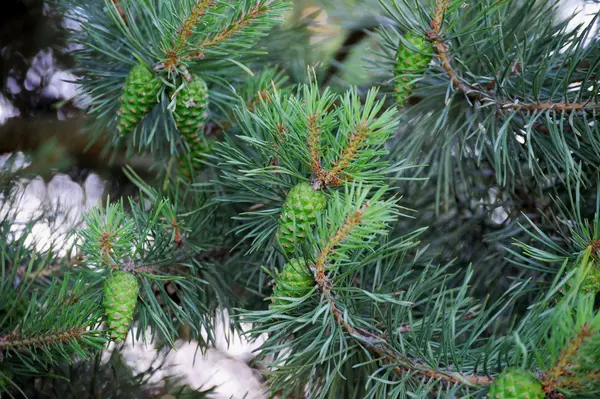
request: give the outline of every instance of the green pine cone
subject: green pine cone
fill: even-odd
[[[122,342],[126,336],[135,311],[139,290],[139,284],[137,278],[133,274],[122,271],[114,271],[105,281],[103,289],[103,305],[105,309],[106,320],[111,338],[116,343]]]
[[[145,64],[139,64],[132,68],[127,77],[124,84],[120,101],[120,107],[118,111],[118,130],[123,135],[130,134],[145,115],[150,112],[157,102],[156,97],[161,85],[160,81],[154,77],[153,73],[148,68]]]
[[[312,186],[308,183],[303,182],[298,184],[291,189],[286,198],[279,221],[278,236],[280,244],[284,251],[288,255],[292,255],[296,247],[301,244],[301,240],[311,231],[316,221],[318,213],[326,208],[326,197],[324,193],[320,191],[315,191]]]
[[[178,92],[176,96],[176,108],[174,116],[177,128],[183,138],[190,148],[194,148],[201,139],[197,134],[201,134],[208,118],[208,106],[209,98],[207,85],[203,79],[195,76],[190,82],[186,83],[185,87]]]
[[[539,380],[535,378],[532,374],[526,371],[518,369],[507,369],[495,379],[489,390],[488,395],[489,399],[545,399],[545,394],[542,385]]]
[[[411,34],[407,34],[404,39],[411,44],[412,48],[407,47],[401,42],[396,55],[396,60],[394,70],[394,74],[396,78],[395,96],[397,101],[398,106],[402,107],[411,95],[413,86],[410,82],[412,78],[406,75],[423,70],[428,66],[432,59],[433,48],[430,42],[423,37]],[[418,50],[420,52],[416,52],[413,48]]]
[[[288,304],[290,301],[283,298],[298,298],[308,294],[314,285],[313,277],[310,273],[305,258],[291,259],[283,268],[282,272],[278,276],[276,280],[273,292],[273,302],[270,307],[275,307]]]

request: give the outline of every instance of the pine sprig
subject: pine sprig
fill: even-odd
[[[126,217],[122,202],[112,204],[107,200],[105,209],[93,208],[84,217],[84,222],[87,227],[81,230],[81,234],[82,242],[80,246],[80,250],[87,255],[87,261],[89,266],[110,268],[117,267],[125,257],[130,256],[134,235],[134,225],[132,220]]]
[[[202,196],[196,196],[192,202],[186,199],[186,192],[180,192],[176,184],[165,192],[146,186],[130,169],[129,174],[139,185],[144,194],[137,200],[129,199],[127,209],[121,204],[110,204],[105,208],[93,210],[87,220],[89,226],[80,233],[83,238],[82,250],[85,266],[96,267],[97,259],[103,260],[103,247],[97,238],[103,236],[104,221],[128,221],[127,250],[119,252],[119,259],[113,253],[110,268],[132,273],[137,279],[140,286],[134,321],[138,328],[138,339],[145,339],[148,331],[151,337],[161,339],[173,345],[182,325],[189,325],[191,336],[203,341],[213,339],[212,335],[202,337],[200,327],[211,331],[213,324],[213,313],[216,306],[229,306],[233,300],[230,286],[225,276],[219,276],[217,266],[208,255],[212,249],[223,247],[223,243],[213,234],[215,207]],[[115,242],[126,237],[115,237]],[[106,277],[107,272],[101,272],[101,276]]]
[[[315,275],[317,283],[327,284],[326,271],[335,270],[338,263],[348,259],[350,251],[372,249],[378,244],[380,237],[385,236],[389,225],[398,219],[401,209],[394,199],[382,200],[387,188],[382,188],[372,193],[372,188],[354,185],[344,190],[343,194],[337,192],[330,198],[328,207],[323,217],[316,227],[314,245],[319,250],[314,259]]]
[[[13,367],[23,368],[31,372],[43,371],[48,365],[64,361],[71,362],[73,354],[85,359],[106,344],[104,332],[99,329],[102,315],[99,298],[88,290],[86,279],[79,276],[64,275],[60,280],[56,279],[41,293],[35,293],[27,300],[28,306],[13,325],[1,324],[0,346],[5,360],[10,361]]]
[[[223,175],[218,184],[225,188],[225,195],[217,199],[221,201],[238,204],[247,208],[237,218],[244,223],[235,231],[254,241],[253,250],[260,248],[271,238],[277,218],[289,190],[300,182],[310,182],[315,190],[327,191],[349,181],[355,181],[367,184],[382,184],[385,177],[409,167],[403,160],[393,164],[388,161],[385,145],[396,127],[395,109],[382,110],[383,102],[377,100],[377,90],[370,90],[362,102],[356,89],[349,90],[344,96],[337,95],[327,88],[321,92],[314,81],[309,84],[301,86],[295,94],[287,95],[275,91],[252,112],[244,108],[236,110],[237,122],[241,131],[234,140],[227,140],[215,148]]]
[[[594,396],[600,392],[597,369],[598,355],[598,343],[600,339],[599,320],[599,313],[594,307],[594,296],[579,289],[585,280],[585,270],[577,270],[564,276],[558,276],[551,290],[540,298],[521,321],[514,333],[520,342],[528,343],[517,355],[523,356],[523,364],[530,369],[537,368],[544,390],[548,396]],[[562,296],[548,312],[548,301],[554,297],[559,287],[574,278],[574,289]],[[527,325],[537,319],[537,326]]]
[[[324,374],[324,381],[334,377],[335,371],[344,368],[350,358],[337,355],[359,352],[367,356],[355,372],[368,372],[394,386],[397,394],[410,392],[416,395],[452,386],[475,392],[492,383],[493,379],[463,365],[465,354],[480,350],[481,355],[497,360],[499,345],[481,349],[479,341],[490,320],[496,317],[508,303],[503,301],[487,309],[475,304],[466,295],[466,287],[472,273],[467,271],[463,285],[454,289],[445,286],[446,275],[444,269],[418,274],[416,280],[406,281],[406,290],[397,291],[411,272],[404,272],[416,266],[409,261],[406,265],[405,253],[417,244],[414,240],[419,233],[383,244],[381,240],[385,235],[387,225],[397,217],[398,209],[393,200],[381,201],[381,191],[371,197],[366,189],[355,186],[343,195],[331,199],[327,211],[323,214],[311,245],[305,246],[304,259],[313,259],[311,268],[317,290],[307,290],[302,298],[286,298],[286,304],[269,310],[244,314],[245,320],[258,323],[251,334],[269,333],[269,338],[262,348],[263,353],[274,356],[270,377],[273,390],[289,393],[298,388],[298,383],[289,386],[289,378],[307,383],[316,398],[332,394],[337,388],[325,383],[317,388],[316,375]],[[454,362],[434,350],[433,354],[420,346],[447,340],[458,343],[450,357],[458,357]],[[367,278],[370,267],[386,271],[392,275],[380,276],[378,282],[362,281],[361,286],[373,284],[373,292],[367,292],[360,287],[353,287],[352,281]],[[374,392],[382,396],[387,385],[372,383]],[[378,320],[389,320],[389,330],[384,330]],[[507,298],[519,293],[515,287],[515,292],[507,293]],[[382,265],[388,264],[397,266],[397,270]],[[372,307],[375,299],[381,307]],[[380,368],[371,370],[376,361]],[[427,384],[419,383],[424,379],[429,380]],[[406,317],[406,324],[398,322]],[[466,317],[474,312],[477,316]]]
[[[134,115],[142,119],[132,126],[133,131],[124,138],[114,134],[108,141],[109,148],[114,149],[125,144],[130,153],[151,151],[162,157],[169,157],[181,152],[182,140],[174,124],[175,100],[172,94],[182,85],[182,81],[194,77],[208,81],[211,100],[211,116],[216,121],[225,119],[233,98],[229,76],[241,69],[248,71],[244,63],[250,61],[257,52],[255,45],[272,27],[281,22],[280,17],[290,5],[284,1],[245,1],[175,0],[167,3],[153,0],[121,3],[118,8],[110,1],[106,0],[105,8],[98,2],[81,4],[76,0],[59,0],[60,6],[81,26],[71,32],[70,43],[79,46],[74,55],[83,78],[80,83],[85,105],[92,115],[94,142],[113,130],[125,79],[134,66],[142,64],[152,71],[153,82],[160,82],[157,94],[143,101],[149,110],[147,115]]]
[[[585,342],[594,336],[595,332],[590,330],[590,326],[585,324],[567,344],[563,348],[554,366],[545,373],[542,381],[544,389],[547,393],[553,392],[565,386],[577,387],[578,383],[568,369],[580,367],[574,361]],[[595,378],[600,382],[600,376]],[[593,373],[590,379],[594,379]],[[585,382],[589,383],[589,380]]]
[[[437,62],[417,77],[419,84],[415,92],[415,106],[406,108],[405,113],[411,124],[398,155],[430,164],[429,175],[439,182],[438,203],[451,201],[459,189],[454,182],[462,171],[452,154],[462,153],[461,166],[470,158],[476,166],[489,167],[495,172],[498,185],[510,187],[518,176],[532,176],[539,182],[556,177],[562,180],[581,178],[584,183],[593,177],[599,157],[596,148],[596,126],[590,123],[597,108],[597,87],[589,79],[589,61],[597,58],[597,41],[588,42],[591,26],[579,31],[569,31],[564,20],[542,26],[536,21],[557,19],[556,3],[549,2],[488,1],[465,6],[459,1],[439,1],[430,9],[395,0],[380,0],[395,23],[381,30],[384,63],[388,69],[385,79],[390,82],[398,78],[391,75],[398,46],[406,33],[417,34],[434,45]],[[579,161],[587,165],[582,174],[577,172]],[[473,187],[467,186],[461,189],[467,192]],[[426,114],[437,108],[433,115]]]

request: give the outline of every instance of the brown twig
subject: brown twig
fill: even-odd
[[[493,382],[492,378],[486,376],[466,375],[454,372],[440,372],[405,358],[399,354],[388,344],[386,340],[373,333],[351,326],[345,319],[342,312],[338,308],[331,291],[330,283],[325,273],[327,260],[336,248],[350,233],[351,229],[357,226],[368,206],[368,202],[360,209],[348,217],[346,221],[327,242],[317,258],[314,267],[314,274],[315,280],[320,290],[328,300],[332,314],[336,322],[352,337],[356,339],[366,348],[393,366],[393,371],[400,375],[413,372],[427,378],[443,381],[450,384],[466,384],[478,386],[484,386],[489,385]],[[404,331],[410,331],[410,327],[403,326]],[[403,364],[401,366],[394,364]]]
[[[325,287],[328,283],[325,273],[326,264],[327,260],[336,247],[348,236],[351,230],[359,224],[364,213],[369,208],[369,204],[368,202],[353,214],[348,216],[348,217],[344,224],[337,230],[335,235],[329,239],[317,258],[315,265],[315,278],[320,287]]]

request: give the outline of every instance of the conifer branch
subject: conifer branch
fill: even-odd
[[[348,324],[344,318],[343,313],[338,307],[332,294],[329,280],[325,274],[327,260],[341,242],[349,236],[352,229],[361,223],[363,215],[369,206],[368,201],[364,206],[349,216],[341,227],[337,230],[335,234],[327,239],[327,243],[320,252],[314,266],[314,277],[319,289],[326,297],[335,321],[352,337],[356,339],[365,347],[391,365],[402,364],[393,366],[393,371],[398,374],[415,373],[427,378],[441,381],[451,384],[466,384],[474,386],[486,386],[492,384],[493,379],[487,376],[465,375],[455,372],[449,372],[443,373],[405,358],[399,354],[393,348],[385,339],[375,334],[362,329],[358,329]]]
[[[567,103],[563,102],[551,103],[521,103],[517,101],[508,101],[496,98],[489,94],[478,89],[472,84],[463,82],[456,71],[452,67],[448,53],[448,47],[439,34],[443,20],[443,16],[448,6],[448,0],[437,0],[434,12],[434,16],[431,23],[431,29],[427,34],[428,38],[432,43],[442,67],[448,76],[454,88],[458,90],[471,99],[494,103],[499,109],[511,109],[517,111],[542,111],[547,110],[570,111],[578,111],[593,107],[593,108],[600,107],[600,104],[593,101],[589,101],[582,103]],[[520,71],[520,64],[517,70],[514,66],[511,70],[511,74]]]
[[[562,376],[568,375],[572,360],[579,350],[587,338],[593,336],[593,333],[590,329],[589,325],[585,324],[574,338],[564,347],[559,356],[554,367],[544,374],[542,380],[542,384],[546,393],[551,393],[562,386],[569,385],[560,381]]]
[[[452,385],[459,384],[467,384],[473,386],[488,386],[492,384],[493,379],[487,376],[467,375],[455,372],[440,372],[418,363],[405,358],[398,354],[389,344],[385,339],[375,334],[354,328],[345,321],[342,313],[338,308],[331,294],[328,292],[327,296],[334,318],[347,333],[358,341],[369,350],[383,359],[389,364],[404,364],[401,366],[397,365],[392,368],[395,373],[402,376],[408,373],[415,373],[429,379],[438,380]],[[320,290],[328,289],[328,286],[323,287],[319,285]]]
[[[369,134],[370,130],[366,121],[363,121],[352,134],[348,143],[348,144],[340,158],[333,164],[333,168],[328,172],[323,175],[323,180],[322,182],[324,186],[333,185],[338,185],[342,184],[340,176],[348,166],[352,160],[358,156],[358,151],[363,142],[365,141]]]
[[[269,5],[265,4],[261,5],[257,3],[246,13],[245,13],[232,23],[224,30],[211,37],[208,37],[196,45],[197,47],[203,49],[203,48],[212,47],[219,44],[235,35],[245,28],[260,17],[270,11]]]
[[[24,338],[22,338],[15,334],[13,335],[6,335],[0,338],[0,350],[8,350],[19,351],[34,347],[39,347],[51,345],[63,344],[75,339],[81,339],[92,332],[92,331],[85,328],[77,327],[58,332],[52,332],[44,335],[40,335]]]
[[[166,52],[167,61],[164,64],[164,68],[171,70],[180,62],[180,53],[186,49],[188,38],[192,35],[194,27],[198,24],[200,18],[207,14],[206,13],[208,8],[214,5],[214,0],[199,0],[191,9],[188,17],[183,22],[178,32],[172,48]],[[198,56],[198,54],[194,54],[194,56]]]

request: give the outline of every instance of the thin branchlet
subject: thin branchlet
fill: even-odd
[[[436,36],[438,35],[442,25],[444,15],[448,7],[448,0],[438,0],[435,7],[431,24],[431,30],[432,34]]]
[[[114,234],[107,232],[103,232],[100,238],[100,251],[102,254],[102,259],[106,265],[111,265],[111,255],[113,254]]]
[[[484,386],[491,385],[493,379],[487,376],[467,375],[455,372],[440,372],[399,355],[385,339],[373,333],[357,329],[349,324],[338,307],[332,294],[329,280],[325,273],[327,261],[336,248],[345,239],[351,234],[352,229],[361,223],[365,212],[369,207],[368,201],[364,206],[349,216],[341,227],[332,236],[327,239],[327,243],[320,252],[314,266],[314,275],[317,285],[329,303],[332,314],[335,320],[344,330],[348,334],[359,341],[366,348],[389,364],[394,365],[392,369],[398,374],[415,373],[427,378],[441,381],[451,384],[466,384],[474,386]]]
[[[488,92],[482,91],[475,86],[462,80],[452,66],[450,60],[448,47],[439,33],[442,25],[444,15],[448,7],[448,0],[437,0],[434,12],[434,16],[431,22],[431,30],[427,33],[427,37],[432,43],[442,67],[448,76],[454,88],[458,90],[471,99],[494,104],[501,109],[506,109],[518,111],[543,111],[547,110],[570,111],[579,111],[587,109],[600,107],[600,104],[593,101],[588,101],[580,103],[574,102],[570,103],[562,102],[533,103],[513,101],[507,101],[493,96]],[[515,71],[514,66],[510,73]]]

